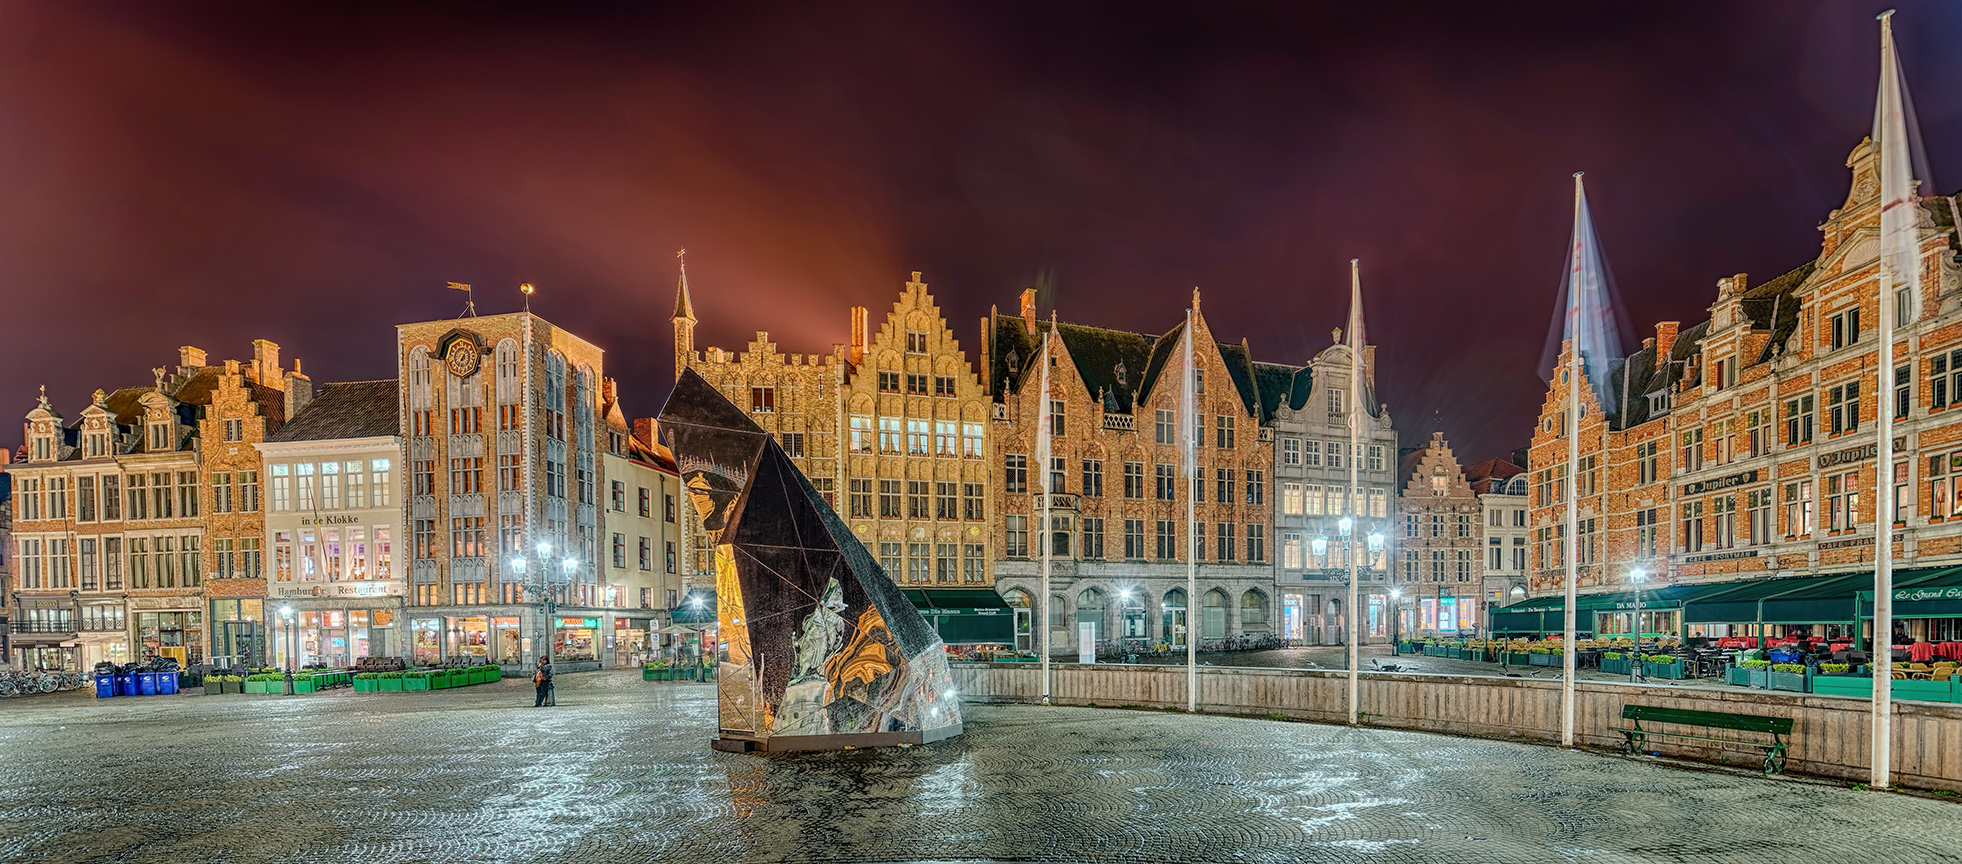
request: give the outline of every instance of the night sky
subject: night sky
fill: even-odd
[[[1525,445],[1543,394],[1538,369],[1571,222],[1571,172],[1585,170],[1598,228],[1637,337],[1659,319],[1702,320],[1719,278],[1742,271],[1759,283],[1817,255],[1817,225],[1846,194],[1845,156],[1871,127],[1881,3],[1646,4],[1456,5],[1437,13],[1369,4],[1182,5],[1027,3],[760,6],[547,4],[502,13],[484,5],[0,3],[0,406],[20,417],[43,382],[71,420],[93,389],[144,384],[187,343],[221,358],[249,358],[249,339],[272,338],[318,382],[391,377],[395,323],[457,316],[464,300],[445,281],[474,283],[481,312],[517,309],[519,281],[538,284],[533,310],[602,346],[632,415],[654,415],[672,378],[669,322],[677,248],[687,246],[702,344],[737,349],[764,328],[788,351],[823,352],[847,338],[847,305],[887,309],[911,270],[921,270],[970,352],[990,303],[1013,311],[1019,290],[1050,270],[1064,319],[1155,333],[1172,327],[1196,284],[1213,330],[1271,361],[1305,363],[1347,315],[1347,259],[1360,257],[1382,392],[1409,445],[1440,423],[1467,463]],[[1894,21],[1939,191],[1962,179],[1962,104],[1962,6],[1908,2]]]

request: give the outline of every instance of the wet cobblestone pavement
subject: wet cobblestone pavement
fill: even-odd
[[[914,749],[754,757],[709,751],[713,691],[703,684],[645,683],[629,672],[561,676],[559,708],[534,710],[524,681],[429,693],[161,697],[96,701],[74,694],[0,702],[0,862],[918,861],[939,860],[1294,862],[1660,862],[1843,861],[1932,863],[1962,860],[1962,807],[1946,802],[1490,741],[1246,719],[1108,710],[969,705],[966,736]]]

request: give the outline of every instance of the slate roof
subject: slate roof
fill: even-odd
[[[397,381],[392,379],[369,381],[332,383],[324,384],[311,401],[293,418],[266,439],[270,442],[310,441],[400,435],[400,425]]]
[[[1175,363],[1186,325],[1182,319],[1169,331],[1159,336],[1059,322],[1054,326],[1090,394],[1103,396],[1105,412],[1131,414],[1137,402],[1148,399],[1169,365]],[[1282,404],[1299,411],[1310,395],[1311,368],[1254,361],[1246,344],[1214,343],[1245,410],[1267,424]],[[1022,317],[995,315],[986,362],[989,387],[997,403],[1033,373],[1043,334],[1050,330],[1050,321],[1035,320],[1036,333],[1029,333]]]

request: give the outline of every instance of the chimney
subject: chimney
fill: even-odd
[[[254,379],[267,386],[279,387],[282,379],[280,368],[279,346],[269,340],[258,339],[253,341],[253,359]]]
[[[273,379],[282,382],[285,395],[285,412],[281,422],[295,417],[313,399],[314,391],[310,379],[301,370],[301,363],[296,359],[292,371],[279,378]],[[277,368],[277,356],[275,352],[273,368]],[[277,346],[273,346],[273,351],[277,352]]]
[[[182,346],[179,348],[180,358],[179,367],[203,367],[206,363],[207,355],[205,351],[191,346]],[[189,374],[184,369],[180,368],[180,373]]]
[[[655,418],[634,418],[631,422],[632,429],[631,436],[649,450],[654,449],[655,445],[657,425]]]
[[[852,306],[850,310],[850,331],[849,360],[854,366],[862,365],[869,346],[868,310],[862,306]]]
[[[617,400],[617,383],[615,379],[611,377],[603,377],[601,380],[601,404],[608,405],[614,404]]]
[[[1020,296],[1020,314],[1024,321],[1026,332],[1033,335],[1036,331],[1036,291],[1034,287],[1024,289]]]
[[[1680,322],[1674,321],[1658,322],[1655,326],[1655,345],[1657,350],[1656,359],[1658,370],[1663,369],[1672,350],[1678,334]]]

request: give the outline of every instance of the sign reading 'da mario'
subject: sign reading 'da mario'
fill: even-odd
[[[1824,454],[1818,456],[1818,467],[1823,468],[1871,459],[1877,456],[1877,443],[1864,445]],[[1893,441],[1893,448],[1898,455],[1905,447],[1905,437],[1897,436]]]
[[[1683,494],[1688,495],[1731,488],[1742,485],[1756,482],[1758,478],[1758,471],[1754,469],[1746,472],[1709,480],[1690,483],[1683,486]]]
[[[1739,551],[1693,555],[1684,558],[1684,563],[1692,563],[1716,561],[1756,557],[1760,554],[1758,549]]]
[[[307,527],[337,525],[357,525],[361,523],[360,517],[353,515],[328,515],[316,517],[302,517],[299,521],[300,527]]]

